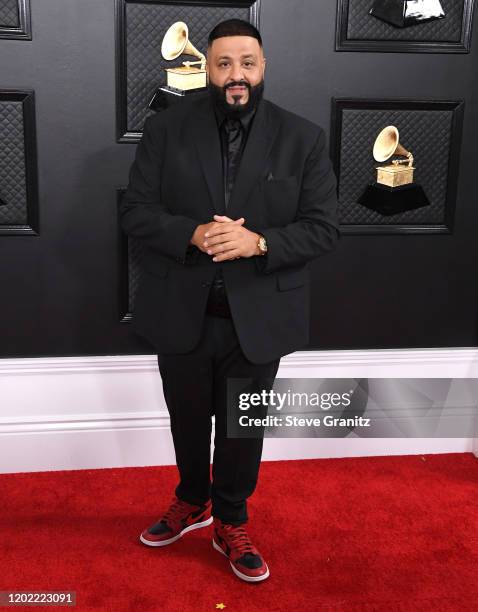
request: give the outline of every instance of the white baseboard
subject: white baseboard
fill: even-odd
[[[0,473],[175,464],[175,456],[169,426],[169,418],[162,391],[162,386],[155,355],[128,356],[76,357],[24,359],[0,359]],[[277,377],[298,378],[415,378],[478,378],[478,348],[451,348],[446,349],[344,351],[311,351],[297,352],[282,358]],[[478,447],[474,438],[351,438],[310,438],[264,439],[263,460],[464,452],[474,452],[478,457]]]

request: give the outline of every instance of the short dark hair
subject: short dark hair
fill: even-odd
[[[217,24],[210,33],[208,39],[208,48],[210,47],[215,39],[228,36],[249,36],[257,39],[261,48],[262,48],[262,39],[260,33],[256,27],[249,22],[239,19],[228,19]]]

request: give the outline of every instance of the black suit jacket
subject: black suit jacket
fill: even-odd
[[[151,342],[159,353],[183,353],[192,350],[199,343],[209,290],[217,265],[221,266],[236,331],[244,354],[252,363],[266,363],[305,346],[309,338],[309,272],[307,263],[334,248],[338,239],[336,179],[328,156],[324,130],[319,126],[264,99],[260,100],[244,151],[227,211],[225,207],[220,140],[210,94],[206,92],[147,118],[130,172],[128,187],[120,204],[120,218],[123,231],[143,242],[145,250],[141,265],[142,273],[136,296],[133,317],[133,329]],[[210,222],[214,214],[225,214],[234,219],[245,217],[244,227],[266,236],[269,254],[213,263],[212,256],[188,244],[197,225]]]

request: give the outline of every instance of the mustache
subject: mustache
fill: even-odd
[[[225,91],[228,89],[233,87],[244,86],[248,88],[250,90],[251,87],[250,84],[245,81],[234,81],[227,84],[223,87],[224,91]]]

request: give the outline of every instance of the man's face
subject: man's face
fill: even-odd
[[[262,49],[255,37],[242,36],[227,36],[216,39],[208,50],[206,69],[208,73],[209,82],[218,87],[223,88],[226,102],[234,109],[244,105],[249,101],[250,93],[250,87],[254,87],[263,81],[265,69],[265,60]]]

